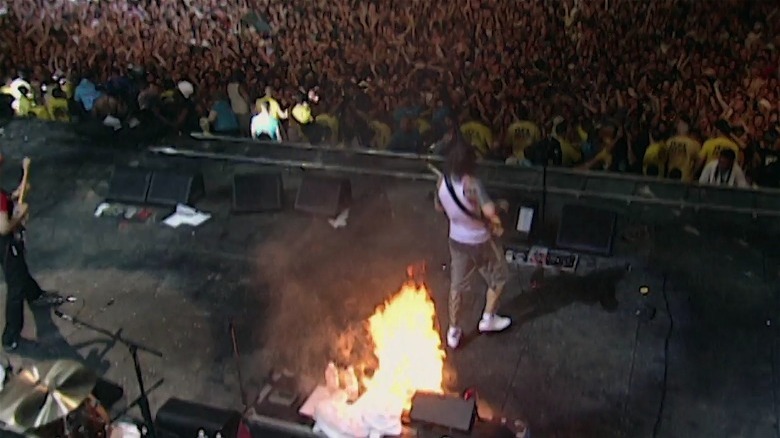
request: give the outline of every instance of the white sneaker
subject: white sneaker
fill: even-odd
[[[462,329],[455,327],[449,327],[447,334],[447,344],[450,348],[454,349],[458,347],[462,336]]]
[[[508,328],[511,324],[511,319],[507,317],[496,315],[492,315],[488,316],[483,316],[478,325],[479,331],[483,333],[488,332],[500,332]]]

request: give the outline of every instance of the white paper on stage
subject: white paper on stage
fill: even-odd
[[[530,233],[533,221],[534,213],[534,209],[527,207],[521,207],[518,215],[518,219],[516,229],[517,231],[525,233]]]
[[[395,405],[387,399],[382,398],[378,394],[372,398],[365,394],[353,403],[348,402],[350,397],[347,391],[341,388],[339,374],[334,364],[330,362],[325,374],[326,386],[321,385],[316,388],[299,412],[312,417],[315,421],[313,431],[328,438],[379,438],[385,436],[398,436],[402,433],[401,413],[404,407]],[[350,369],[350,374],[354,375],[354,371]]]
[[[331,397],[330,391],[326,386],[318,385],[310,395],[304,403],[299,410],[299,414],[309,417],[313,419],[314,417],[316,406],[321,402]]]
[[[347,226],[347,221],[349,217],[349,209],[345,209],[334,218],[332,219],[328,219],[329,224],[335,229],[342,228]]]
[[[169,146],[164,146],[160,147],[153,147],[149,149],[149,150],[153,152],[166,154],[171,155],[176,154],[178,153],[177,149],[174,148]]]
[[[189,206],[182,204],[178,204],[174,213],[163,220],[164,224],[173,228],[176,228],[181,225],[187,225],[195,227],[200,225],[211,218],[211,214],[199,211]]]

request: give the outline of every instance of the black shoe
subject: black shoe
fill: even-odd
[[[43,292],[40,296],[31,302],[31,306],[38,307],[44,307],[57,306],[61,305],[66,302],[66,298],[62,296],[55,292]]]

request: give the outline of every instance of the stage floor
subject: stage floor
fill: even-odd
[[[241,408],[241,399],[228,326],[235,322],[247,391],[256,392],[272,367],[285,367],[315,379],[322,374],[340,333],[370,316],[375,308],[400,288],[407,264],[426,260],[441,327],[446,327],[447,251],[445,219],[433,211],[426,184],[353,178],[354,205],[346,229],[333,230],[325,220],[294,212],[290,204],[280,213],[236,216],[229,213],[232,166],[220,164],[203,167],[208,197],[196,205],[214,218],[198,228],[170,229],[158,223],[130,223],[92,216],[106,191],[112,164],[132,161],[133,153],[82,152],[55,126],[17,122],[6,127],[3,140],[6,159],[4,187],[13,187],[12,165],[25,153],[33,156],[28,258],[32,271],[45,288],[79,296],[80,302],[63,306],[62,311],[163,352],[162,358],[140,353],[147,385],[164,382],[149,394],[153,412],[172,396],[220,407]],[[516,321],[511,329],[499,335],[474,337],[447,357],[448,384],[454,391],[476,386],[484,414],[526,419],[535,437],[651,436],[656,426],[659,436],[773,436],[777,429],[777,339],[776,334],[778,262],[736,239],[695,230],[680,220],[651,227],[650,237],[629,241],[619,238],[613,258],[585,257],[578,275],[549,278],[540,290],[529,290],[530,271],[515,271],[502,309]],[[37,360],[70,357],[82,360],[125,388],[129,401],[137,396],[132,362],[127,350],[101,336],[44,312],[28,313],[24,335],[39,344],[8,356],[16,367]],[[466,303],[474,327],[480,311],[482,290],[478,285]],[[644,305],[658,310],[654,319],[641,323],[635,311]],[[292,201],[298,174],[286,175],[288,201]],[[646,299],[637,292],[645,284],[651,291]],[[673,327],[666,349],[671,314]],[[621,220],[619,234],[629,229]]]

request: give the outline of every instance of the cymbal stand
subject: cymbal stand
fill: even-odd
[[[112,340],[120,343],[127,347],[133,360],[135,374],[140,394],[139,400],[138,404],[150,438],[155,438],[157,437],[145,387],[138,352],[143,351],[158,357],[163,357],[162,353],[125,338],[121,335],[121,329],[114,333],[110,331],[96,326],[72,316],[68,316],[66,319],[74,324],[88,329],[111,338]]]

